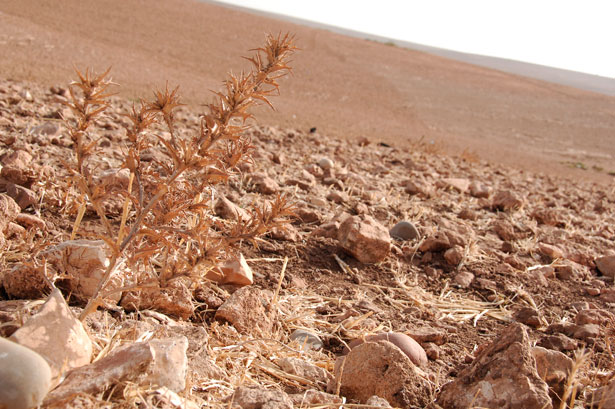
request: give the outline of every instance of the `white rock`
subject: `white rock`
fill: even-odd
[[[35,352],[5,338],[0,337],[0,408],[21,409],[27,409],[40,405],[51,385],[51,370],[45,359]]]
[[[47,300],[38,313],[33,316],[19,329],[10,337],[14,341],[35,351],[47,359],[51,367],[52,374],[54,378],[66,371],[89,363],[92,355],[92,343],[81,322],[73,315],[59,290],[54,289]]]
[[[80,239],[67,241],[51,247],[44,252],[46,258],[54,267],[67,276],[70,289],[75,295],[86,300],[93,296],[110,263],[110,251],[104,241]],[[112,275],[105,289],[107,291],[123,287],[127,275],[123,263],[118,263],[116,270]],[[121,292],[115,292],[104,299],[116,305],[122,296]]]
[[[318,165],[323,169],[331,169],[334,165],[333,161],[325,156],[318,161]]]
[[[151,340],[149,343],[154,353],[154,359],[152,364],[148,371],[148,375],[146,379],[154,385],[163,386],[174,392],[179,392],[184,390],[187,370],[187,357],[186,353],[188,346],[188,339],[184,336],[161,340]]]

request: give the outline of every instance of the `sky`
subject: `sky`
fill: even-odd
[[[457,51],[504,58],[615,78],[615,2],[611,0],[376,0],[221,0],[223,2],[295,17],[400,40]]]

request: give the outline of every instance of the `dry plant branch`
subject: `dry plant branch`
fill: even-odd
[[[237,163],[248,158],[252,147],[245,132],[250,127],[246,122],[254,117],[249,109],[262,102],[273,108],[269,98],[279,93],[278,80],[290,72],[289,58],[295,49],[293,35],[267,35],[264,46],[254,49],[252,55],[245,58],[253,64],[251,70],[230,76],[223,83],[223,90],[215,93],[214,101],[207,105],[208,112],[202,115],[198,131],[190,132],[177,126],[174,112],[182,105],[177,88],[170,90],[167,82],[164,90],[155,91],[153,100],[134,105],[126,116],[130,122],[125,128],[128,144],[124,151],[122,167],[130,172],[128,186],[114,190],[98,182],[94,174],[97,166],[94,159],[98,151],[98,142],[91,130],[109,107],[107,89],[112,84],[108,70],[98,76],[87,69],[84,74],[77,70],[78,79],[70,84],[67,106],[74,112],[74,119],[65,119],[73,143],[74,161],[69,166],[72,176],[72,185],[78,192],[78,213],[71,238],[76,236],[87,206],[94,209],[105,231],[101,236],[111,251],[110,263],[82,314],[81,320],[102,303],[102,296],[108,281],[122,262],[134,271],[146,272],[145,277],[156,278],[161,286],[179,275],[189,276],[206,270],[217,264],[222,257],[244,240],[256,244],[255,239],[281,223],[292,214],[292,207],[284,196],[279,195],[270,203],[252,211],[249,221],[240,221],[221,231],[211,214],[211,202],[215,185],[225,182],[234,175]],[[119,227],[105,214],[105,201],[112,197],[120,198],[123,203]],[[148,164],[141,160],[146,149],[159,149],[171,159],[167,162],[160,160]],[[155,132],[162,126],[167,129],[165,135]]]

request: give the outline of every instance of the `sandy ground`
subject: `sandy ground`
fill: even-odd
[[[589,179],[612,184],[615,168],[613,134],[615,127],[615,98],[508,74],[414,51],[349,37],[204,3],[184,0],[154,1],[122,0],[37,2],[32,0],[4,0],[0,4],[0,71],[5,78],[34,81],[45,85],[66,84],[72,76],[73,65],[101,70],[111,65],[115,82],[122,84],[121,95],[133,98],[150,94],[152,88],[164,86],[166,79],[172,85],[179,85],[185,102],[194,106],[210,100],[209,89],[218,89],[220,80],[228,70],[238,71],[243,68],[238,57],[261,43],[265,32],[293,32],[302,51],[295,56],[293,80],[287,80],[274,114],[265,110],[257,115],[262,123],[305,129],[316,126],[322,135],[351,138],[364,137],[398,146],[422,145],[456,155],[481,158],[534,171],[566,175],[573,179]]]

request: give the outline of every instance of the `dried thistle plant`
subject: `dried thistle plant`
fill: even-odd
[[[224,83],[223,91],[215,93],[215,101],[207,105],[208,112],[202,116],[199,130],[192,133],[178,128],[173,114],[181,104],[177,89],[156,91],[152,101],[134,105],[126,116],[131,122],[125,127],[128,144],[124,149],[123,168],[130,172],[128,187],[111,189],[96,181],[94,175],[96,167],[91,160],[97,149],[97,141],[89,130],[104,113],[108,105],[109,70],[97,76],[87,69],[84,74],[78,71],[78,81],[71,83],[68,104],[75,118],[66,122],[73,143],[74,161],[70,166],[73,184],[79,192],[77,200],[79,209],[71,239],[76,236],[87,205],[91,205],[99,217],[105,233],[100,236],[111,249],[110,263],[82,315],[82,319],[102,303],[106,284],[120,262],[124,260],[133,272],[139,272],[135,288],[145,281],[156,281],[162,288],[172,277],[202,274],[215,266],[226,253],[243,241],[254,241],[256,237],[279,225],[293,212],[285,196],[278,196],[269,204],[253,210],[250,219],[229,226],[220,224],[211,215],[212,189],[218,184],[226,182],[235,172],[236,164],[248,158],[252,147],[244,132],[249,128],[247,121],[253,117],[249,109],[261,102],[273,107],[268,98],[278,93],[278,79],[289,73],[288,59],[295,49],[292,35],[267,36],[264,46],[253,50],[253,55],[245,58],[253,64],[250,71],[230,76]],[[110,220],[105,212],[104,201],[110,197],[121,197],[123,202],[120,222]],[[170,160],[147,162],[142,161],[142,153],[151,147],[160,147]],[[162,126],[166,128],[165,134],[158,134],[154,128]]]

